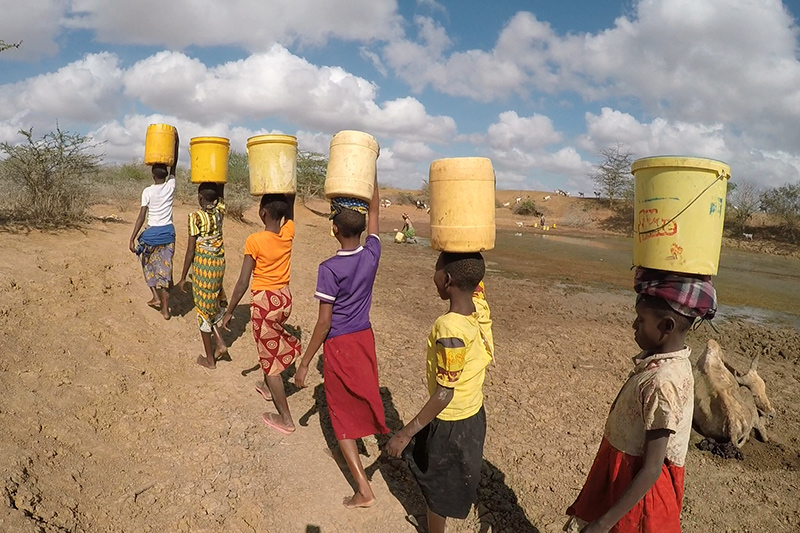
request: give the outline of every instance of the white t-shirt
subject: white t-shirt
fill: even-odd
[[[154,184],[147,187],[143,190],[141,202],[141,207],[148,207],[148,218],[147,225],[151,227],[156,226],[164,226],[172,224],[173,220],[173,204],[175,189],[175,178],[171,174],[163,184]]]

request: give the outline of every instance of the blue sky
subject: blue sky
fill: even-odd
[[[205,134],[230,137],[234,149],[243,150],[248,136],[266,132],[297,134],[301,148],[326,152],[331,135],[342,129],[360,129],[374,134],[381,144],[380,177],[383,182],[406,187],[419,187],[433,159],[456,156],[490,156],[501,187],[592,192],[589,173],[600,149],[622,142],[638,157],[683,153],[730,162],[734,180],[751,180],[766,188],[800,178],[800,64],[798,60],[798,4],[767,0],[516,1],[358,0],[241,0],[235,3],[191,0],[116,2],[97,0],[0,0],[0,40],[24,42],[21,48],[0,53],[0,141],[15,141],[20,127],[42,133],[56,126],[90,135],[103,144],[107,161],[129,162],[142,157],[145,128],[150,122],[165,121],[178,125],[184,139]]]

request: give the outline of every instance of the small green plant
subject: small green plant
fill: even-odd
[[[518,203],[513,207],[512,212],[517,215],[528,216],[540,216],[542,213],[538,209],[533,201],[529,199],[527,199],[519,203]]]

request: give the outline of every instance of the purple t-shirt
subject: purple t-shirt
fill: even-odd
[[[371,327],[369,316],[371,305],[373,284],[376,276],[381,250],[380,237],[370,234],[365,240],[364,245],[352,250],[339,250],[336,255],[321,263],[318,270],[318,277],[315,297],[321,301],[333,304],[331,326],[328,338],[361,331]]]

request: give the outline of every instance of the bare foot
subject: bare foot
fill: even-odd
[[[272,397],[271,393],[268,388],[258,383],[255,387],[256,391],[267,401],[272,401]]]
[[[226,345],[222,344],[218,344],[214,354],[216,360],[222,359],[229,358],[228,353],[228,348]]]
[[[287,425],[284,423],[279,415],[272,413],[262,413],[262,419],[266,425],[275,430],[286,435],[292,434],[295,430],[295,425]]]
[[[343,499],[343,504],[346,508],[350,509],[361,508],[368,508],[373,506],[376,501],[374,497],[370,499],[364,496],[359,493],[355,493],[352,497],[347,497]]]
[[[208,369],[213,370],[216,368],[216,363],[212,361],[213,362],[209,362],[207,358],[203,356],[198,356],[197,361],[195,362],[201,366]]]
[[[161,308],[161,301],[155,298],[147,302],[147,305],[152,308],[160,310]]]
[[[170,320],[171,317],[169,308],[162,308],[161,311],[162,311],[162,315],[165,320]]]

